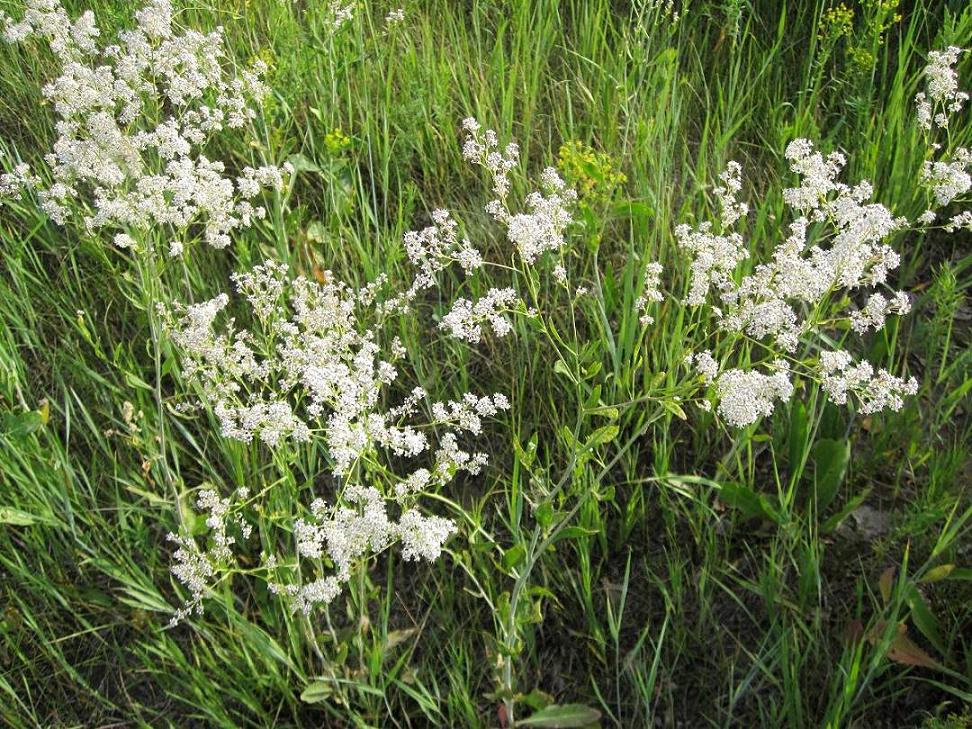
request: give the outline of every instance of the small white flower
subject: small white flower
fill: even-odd
[[[738,369],[731,369],[722,373],[716,382],[716,394],[719,399],[718,412],[731,426],[742,427],[752,424],[761,417],[770,415],[774,408],[774,401],[779,400],[788,401],[792,395],[793,387],[788,378],[784,362],[778,361],[773,364],[777,371],[769,375],[753,371],[745,371]]]
[[[136,26],[118,33],[115,42],[99,45],[101,37],[92,12],[86,12],[73,22],[58,0],[28,0],[20,23],[6,19],[5,40],[22,43],[33,37],[47,42],[60,74],[43,87],[43,95],[56,114],[55,129],[57,137],[45,159],[51,181],[47,186],[25,168],[0,176],[0,195],[35,188],[43,211],[59,226],[77,215],[89,230],[107,227],[147,230],[160,227],[182,229],[201,224],[206,242],[218,248],[229,246],[231,233],[266,215],[264,209],[247,201],[262,187],[281,187],[282,179],[277,168],[264,167],[235,181],[226,176],[224,164],[208,159],[203,149],[211,136],[225,128],[239,128],[257,116],[254,105],[267,91],[261,80],[267,65],[261,61],[231,77],[221,28],[208,33],[174,28],[171,0],[148,0],[134,13]]]
[[[489,290],[485,296],[475,302],[460,298],[455,302],[451,311],[441,319],[440,328],[447,330],[453,337],[477,344],[482,338],[482,324],[489,323],[497,337],[504,337],[512,331],[512,325],[504,315],[515,307],[520,298],[512,288]]]
[[[645,277],[641,294],[635,302],[635,309],[641,314],[640,323],[646,327],[654,322],[654,318],[646,312],[650,304],[664,301],[664,296],[660,288],[661,282],[662,266],[655,262],[646,265]]]
[[[128,249],[135,248],[137,244],[135,240],[130,235],[123,233],[119,233],[114,236],[114,245],[121,249]]]

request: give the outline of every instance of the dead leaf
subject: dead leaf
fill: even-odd
[[[892,639],[887,655],[888,659],[903,665],[928,668],[941,671],[945,670],[943,666],[908,637],[906,624],[902,623],[897,625],[895,635]],[[875,645],[880,639],[886,628],[886,623],[878,622],[866,638],[870,644]]]
[[[890,566],[882,574],[879,580],[879,587],[884,603],[886,604],[890,601],[893,585],[895,573],[895,566]]]

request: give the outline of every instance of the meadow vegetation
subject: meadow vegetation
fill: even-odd
[[[955,1],[409,0],[400,4],[250,0],[132,4],[108,0],[0,0],[0,335],[0,718],[9,726],[627,727],[972,727],[972,409],[972,107],[972,8]]]

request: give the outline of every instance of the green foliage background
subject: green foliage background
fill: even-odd
[[[168,299],[203,299],[227,288],[229,273],[273,256],[308,276],[327,268],[349,283],[409,276],[400,237],[445,206],[466,222],[474,242],[501,258],[506,243],[481,211],[488,194],[480,175],[461,160],[459,122],[470,115],[518,142],[531,172],[556,162],[590,193],[573,244],[603,327],[590,332],[585,371],[608,404],[664,392],[672,368],[703,334],[667,303],[643,339],[633,305],[640,266],[658,259],[678,292],[686,270],[674,245],[672,227],[712,215],[712,181],[730,158],[743,162],[753,212],[746,232],[756,258],[769,252],[781,236],[784,145],[800,135],[849,154],[848,179],[872,178],[879,201],[912,218],[923,210],[915,179],[923,155],[911,105],[928,49],[972,43],[972,11],[955,2],[849,3],[726,0],[682,6],[676,24],[660,2],[402,0],[407,20],[386,32],[384,3],[359,3],[353,23],[334,34],[324,2],[228,1],[188,8],[178,20],[200,28],[224,25],[236,60],[266,59],[272,91],[254,146],[225,134],[219,157],[237,165],[298,159],[300,170],[288,203],[222,253],[199,248],[155,281],[140,281],[130,258],[102,240],[51,225],[27,201],[0,208],[0,717],[10,726],[498,726],[501,700],[516,700],[521,716],[552,701],[592,706],[605,726],[912,726],[969,725],[960,713],[972,698],[970,499],[970,245],[968,234],[904,238],[898,285],[918,296],[913,313],[867,341],[869,358],[922,379],[921,392],[898,414],[861,419],[830,407],[809,386],[760,427],[729,433],[704,413],[670,407],[593,482],[571,487],[551,509],[578,508],[572,532],[540,554],[515,622],[516,640],[504,643],[498,619],[529,547],[536,493],[570,461],[559,433],[573,418],[550,352],[510,338],[464,350],[420,323],[401,332],[419,380],[447,396],[471,389],[512,393],[524,416],[488,427],[492,464],[484,476],[455,483],[446,496],[464,509],[463,530],[437,565],[403,565],[390,554],[375,563],[365,587],[314,619],[319,637],[264,591],[243,583],[223,584],[202,619],[164,629],[181,596],[170,575],[167,535],[201,483],[229,488],[280,480],[282,509],[301,499],[299,478],[260,448],[221,440],[206,416],[185,417],[168,408],[167,454],[177,482],[162,483],[148,316],[134,292],[150,284]],[[0,47],[0,135],[11,154],[33,161],[53,138],[53,114],[37,101],[53,62],[35,47]],[[91,4],[103,29],[129,24],[130,4],[95,0]],[[167,351],[163,365],[165,402],[174,406],[186,393]],[[503,694],[502,667],[511,660],[515,697]],[[134,403],[138,433],[121,419],[124,401]],[[951,135],[970,143],[969,114]],[[446,298],[426,303],[431,319],[446,311]],[[971,86],[972,64],[964,55],[960,75]]]

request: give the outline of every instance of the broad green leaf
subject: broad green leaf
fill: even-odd
[[[972,581],[972,568],[954,568],[949,574],[946,579],[951,580]]]
[[[947,653],[944,642],[941,635],[937,618],[932,612],[926,601],[916,587],[912,586],[908,592],[907,601],[911,611],[911,619],[915,626],[937,651],[943,655]]]
[[[927,583],[934,582],[948,578],[955,569],[957,567],[953,564],[943,564],[931,569],[921,578],[920,582]]]
[[[565,376],[573,382],[575,381],[574,375],[570,370],[566,364],[562,359],[558,359],[555,363],[553,369],[556,374],[560,374]]]
[[[611,420],[616,420],[619,416],[619,409],[616,407],[602,407],[588,411],[592,414]]]
[[[6,435],[13,438],[22,438],[38,430],[43,427],[45,420],[41,411],[29,411],[18,413],[8,413],[4,415],[0,432],[0,434]]]
[[[0,507],[0,524],[5,524],[17,526],[31,526],[39,521],[34,515],[24,511],[10,507]]]
[[[526,556],[526,549],[522,544],[518,544],[505,551],[502,560],[504,569],[510,571],[522,564]]]
[[[308,239],[313,242],[322,243],[327,239],[327,231],[323,222],[315,220],[308,224],[305,233]]]
[[[757,493],[748,487],[741,484],[731,482],[719,485],[719,496],[721,500],[740,511],[748,518],[760,518],[780,524],[783,520],[781,515],[770,504],[765,495]]]
[[[821,439],[814,445],[812,455],[815,467],[816,503],[818,513],[823,513],[836,496],[840,486],[843,481],[850,458],[850,442],[845,440]]]
[[[598,710],[579,704],[567,704],[561,705],[553,704],[516,723],[516,727],[543,727],[549,729],[568,729],[595,725],[599,722],[601,714]]]
[[[566,446],[571,451],[577,448],[578,444],[573,432],[566,424],[562,427],[560,432]]]
[[[594,431],[587,439],[586,447],[593,448],[613,441],[617,436],[619,432],[619,427],[615,424],[610,424],[601,427]]]
[[[534,512],[534,516],[538,524],[545,529],[553,524],[555,513],[552,503],[545,501],[538,505]]]
[[[553,703],[553,697],[549,694],[538,689],[534,689],[527,694],[522,694],[517,696],[518,701],[524,703],[536,711],[542,710]]]
[[[287,159],[293,167],[295,172],[314,172],[318,173],[321,172],[321,168],[306,156],[302,154],[293,154]]]
[[[330,698],[334,691],[332,683],[324,680],[316,680],[308,684],[301,693],[300,697],[303,702],[311,704],[325,701]]]
[[[682,420],[687,420],[687,416],[680,404],[675,400],[664,398],[666,399],[659,400],[664,409]]]
[[[131,387],[150,391],[154,389],[153,386],[132,372],[126,372],[125,377],[126,384]]]
[[[791,405],[789,435],[789,456],[791,469],[797,469],[802,462],[805,450],[808,431],[808,420],[806,407],[802,401],[797,400]]]

